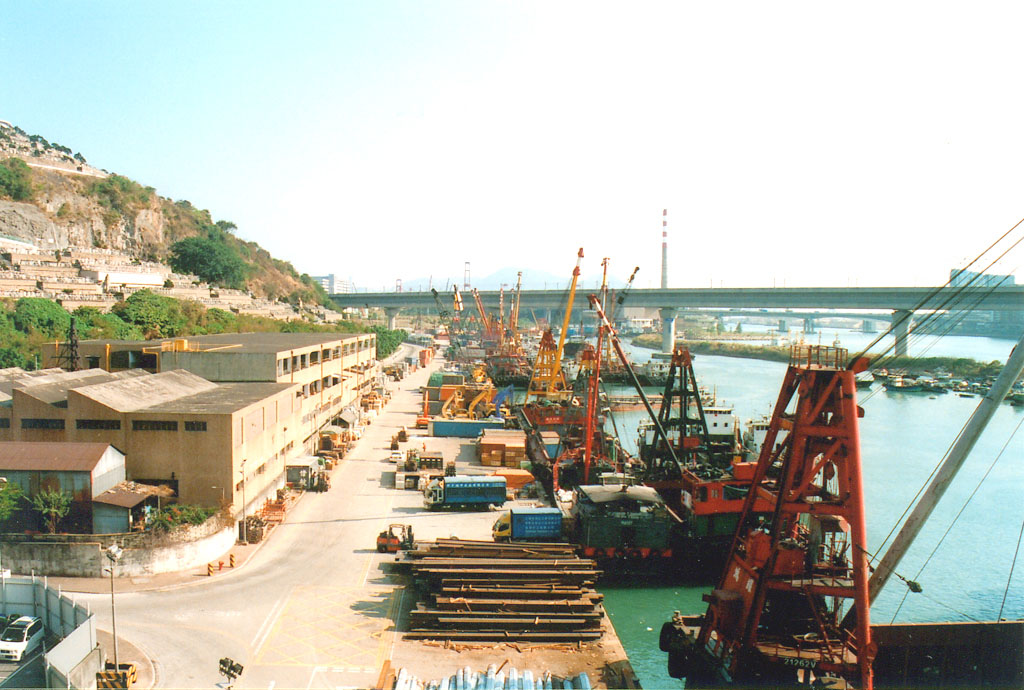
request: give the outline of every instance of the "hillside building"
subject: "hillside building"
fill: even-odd
[[[321,285],[328,294],[342,294],[356,292],[352,282],[345,280],[334,274],[329,274],[322,276],[311,276],[312,279]]]

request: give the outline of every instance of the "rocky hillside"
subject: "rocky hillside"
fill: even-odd
[[[183,273],[195,273],[208,282],[251,290],[256,296],[276,300],[329,303],[322,289],[288,263],[274,258],[258,244],[234,236],[235,224],[222,220],[215,222],[209,211],[195,208],[188,200],[175,201],[159,196],[154,189],[89,165],[81,154],[0,121],[0,236],[55,250],[71,247],[117,249],[141,260],[168,263]],[[215,258],[217,265],[188,265],[201,257],[208,263]],[[185,246],[175,244],[193,237]]]

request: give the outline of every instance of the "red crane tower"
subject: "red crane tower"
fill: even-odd
[[[857,406],[854,374],[863,366],[844,367],[848,352],[840,348],[795,346],[747,497],[725,569],[714,590],[703,598],[710,604],[704,616],[675,615],[661,630],[660,647],[669,654],[669,674],[687,678],[687,687],[764,686],[872,687],[871,663],[875,652],[870,633],[866,540],[858,422],[864,411]],[[758,517],[753,508],[756,499],[767,500],[771,518]],[[842,625],[847,605],[855,611],[852,627]],[[776,449],[776,439],[783,428],[789,433]]]

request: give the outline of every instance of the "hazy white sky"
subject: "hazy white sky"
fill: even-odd
[[[82,152],[92,163],[155,187],[164,196],[192,201],[309,274],[336,272],[370,288],[393,287],[396,277],[461,277],[464,260],[478,277],[504,267],[542,270],[567,276],[584,245],[586,281],[598,279],[600,257],[608,256],[618,277],[639,264],[638,287],[655,286],[660,278],[661,208],[669,208],[671,286],[936,285],[1024,216],[1024,184],[1020,30],[1024,9],[1020,3],[752,3],[446,2],[24,2],[0,0],[1,118]],[[997,268],[1014,272],[1019,252]]]

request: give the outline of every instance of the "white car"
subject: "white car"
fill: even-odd
[[[21,616],[9,624],[0,635],[0,659],[14,661],[19,661],[27,654],[42,644],[44,637],[44,631],[40,618],[28,616]]]
[[[405,461],[405,455],[402,451],[396,450],[391,452],[389,458],[389,462],[396,463],[401,463]]]

